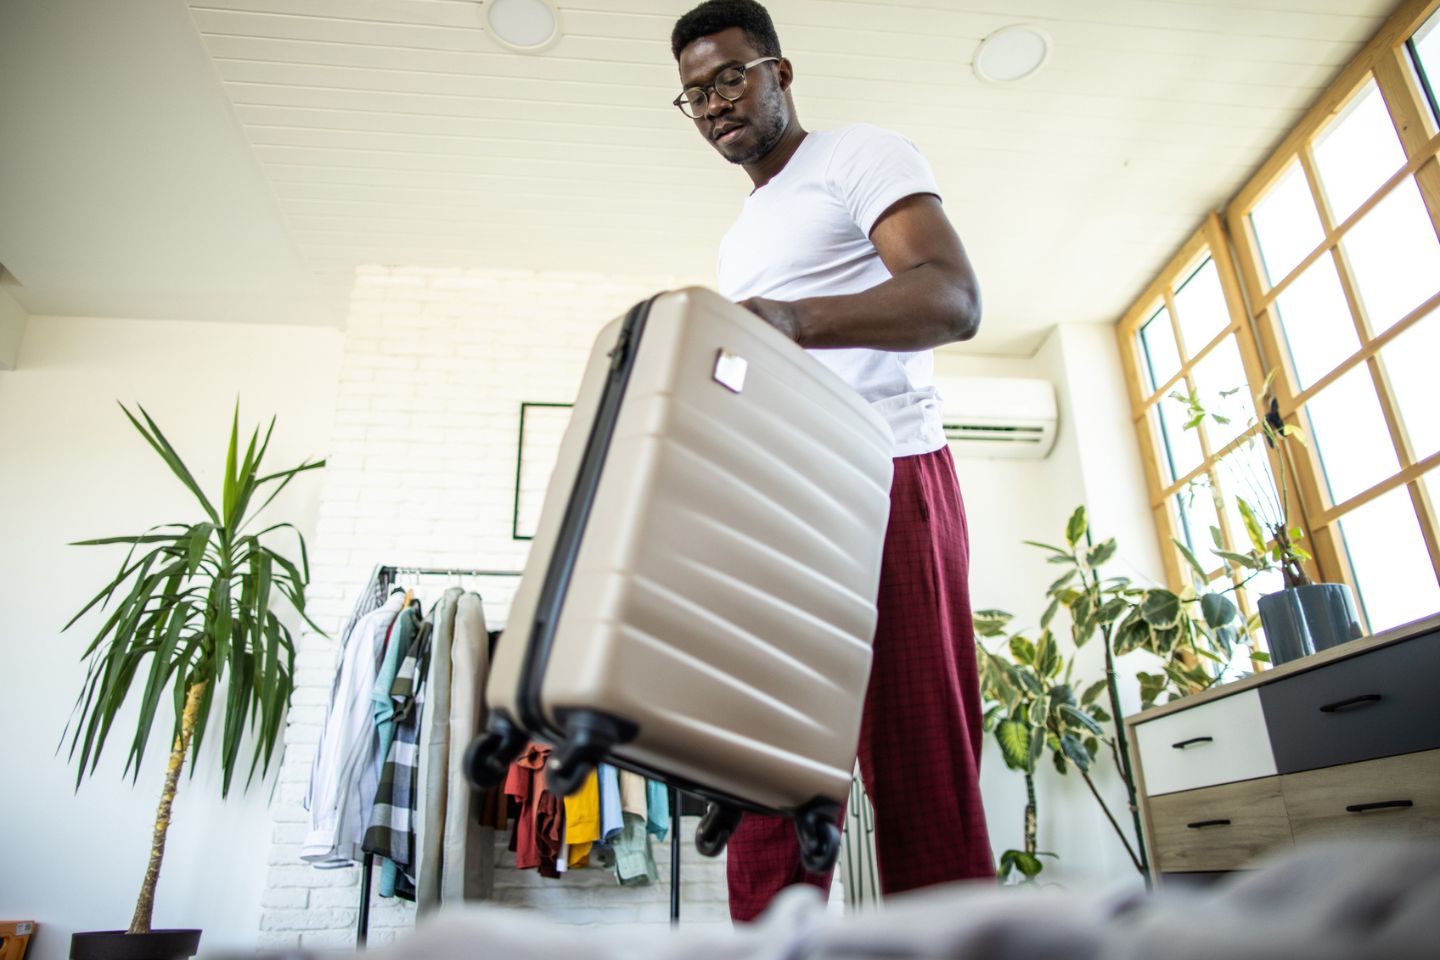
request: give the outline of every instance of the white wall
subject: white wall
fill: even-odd
[[[999,608],[1015,614],[1014,628],[1035,630],[1046,603],[1043,592],[1059,573],[1040,550],[1021,541],[1062,542],[1067,517],[1081,502],[1087,506],[1098,541],[1114,535],[1121,546],[1113,570],[1142,580],[1160,580],[1161,569],[1113,328],[1075,324],[1056,327],[1032,359],[995,358],[945,353],[937,355],[937,371],[956,375],[1036,377],[1056,385],[1060,424],[1053,452],[1042,461],[957,459],[957,469],[965,498],[972,539],[971,595],[974,609]],[[1101,810],[1078,775],[1059,776],[1047,762],[1037,776],[1040,849],[1059,853],[1059,861],[1046,860],[1045,880],[1077,889],[1098,884],[1135,884],[1139,878]],[[995,853],[1023,845],[1024,776],[1007,769],[991,736],[982,759],[982,791]],[[1109,768],[1097,771],[1096,780],[1113,813],[1130,829],[1122,782]],[[1103,677],[1103,650],[1096,640],[1082,650],[1075,670],[1086,685]],[[1127,712],[1139,707],[1133,675],[1140,665],[1130,657],[1121,664],[1121,687]],[[1063,617],[1056,630],[1066,652],[1072,651]]]
[[[41,922],[30,953],[39,960],[66,957],[73,930],[123,928],[129,921],[146,864],[167,749],[163,732],[154,738],[137,786],[120,778],[128,741],[113,740],[97,773],[75,793],[73,769],[54,751],[84,674],[78,655],[100,621],[92,614],[66,634],[59,629],[114,574],[122,555],[117,549],[66,547],[73,540],[139,532],[156,523],[198,519],[198,507],[116,407],[116,400],[142,403],[185,457],[206,490],[215,491],[222,471],[232,408],[238,394],[243,425],[279,415],[269,463],[278,467],[325,454],[333,418],[341,336],[333,329],[35,316],[30,318],[16,369],[0,372],[0,678],[0,713],[6,788],[0,794],[0,902],[6,915]],[[156,926],[202,927],[205,948],[252,948],[265,872],[266,803],[275,777],[220,802],[216,733],[194,778],[181,781],[157,896]],[[270,515],[295,521],[313,538],[320,481],[299,480],[270,507]],[[130,712],[116,722],[123,733]]]

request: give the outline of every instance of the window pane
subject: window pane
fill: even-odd
[[[1346,219],[1392,175],[1405,164],[1406,158],[1385,103],[1372,79],[1320,136],[1314,148],[1317,173],[1328,198],[1337,224]]]
[[[1209,259],[1175,292],[1174,300],[1182,339],[1188,356],[1192,357],[1231,323],[1217,271],[1213,259]]]
[[[1253,510],[1263,528],[1280,522],[1281,506],[1264,440],[1254,437],[1221,460],[1217,472],[1220,485],[1221,500],[1230,530],[1239,552],[1248,552],[1253,548],[1245,531],[1242,516],[1236,503],[1236,497],[1243,497]]]
[[[1422,86],[1426,89],[1431,108],[1435,115],[1437,122],[1440,122],[1440,104],[1437,104],[1437,85],[1440,85],[1440,11],[1431,16],[1412,37],[1415,65],[1422,82]]]
[[[1236,340],[1233,335],[1228,336],[1195,366],[1192,376],[1204,407],[1210,412],[1228,418],[1229,423],[1222,424],[1208,418],[1204,423],[1212,453],[1219,450],[1246,430],[1254,416],[1254,406],[1248,381]]]
[[[1440,611],[1440,590],[1419,526],[1408,489],[1402,486],[1342,517],[1339,524],[1364,609],[1369,619],[1371,631],[1376,632]]]
[[[1166,395],[1156,404],[1152,416],[1157,417],[1157,434],[1162,444],[1162,472],[1167,474],[1166,483],[1173,482],[1200,465],[1203,456],[1196,430],[1184,430],[1187,418],[1187,405]],[[1178,385],[1182,393],[1185,388],[1184,380]]]
[[[1179,371],[1181,363],[1168,313],[1163,305],[1139,330],[1142,356],[1146,363],[1150,393],[1156,390]]]
[[[1188,545],[1200,564],[1208,570],[1218,567],[1222,562],[1212,553],[1215,548],[1211,527],[1219,527],[1212,489],[1207,480],[1192,483],[1175,495],[1176,512],[1180,520],[1181,540]]]
[[[1276,299],[1276,309],[1301,389],[1310,386],[1360,349],[1359,338],[1331,256],[1322,256]]]
[[[1416,460],[1421,459],[1440,450],[1440,379],[1436,373],[1436,359],[1440,357],[1440,313],[1431,313],[1381,350],[1381,357],[1387,372],[1401,419],[1407,430]]]
[[[1358,289],[1375,334],[1383,331],[1416,308],[1440,288],[1440,243],[1413,178],[1407,178],[1352,228],[1341,242],[1349,256]]]
[[[1310,420],[1310,439],[1319,455],[1333,504],[1339,504],[1397,472],[1399,465],[1367,364],[1359,364],[1304,405]]]
[[[1325,238],[1316,207],[1303,171],[1297,160],[1271,191],[1257,205],[1250,216],[1266,274],[1272,286],[1280,281]]]

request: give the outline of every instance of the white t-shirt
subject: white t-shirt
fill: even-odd
[[[863,123],[835,130],[808,133],[780,174],[746,198],[741,214],[722,240],[717,266],[720,292],[735,301],[757,296],[785,301],[817,296],[854,294],[870,289],[892,277],[868,236],[880,216],[896,202],[914,194],[940,195],[929,165],[908,138]],[[888,422],[895,437],[895,457],[927,453],[944,446],[939,398],[933,386],[932,351],[902,352],[849,348],[814,350],[812,354],[849,384]]]

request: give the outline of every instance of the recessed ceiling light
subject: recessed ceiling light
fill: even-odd
[[[484,12],[485,23],[496,42],[510,50],[528,53],[537,53],[551,46],[560,36],[559,14],[551,0],[487,0]]]
[[[1024,79],[1037,73],[1047,60],[1051,45],[1049,36],[1037,28],[1024,25],[1011,25],[996,31],[981,41],[974,58],[973,69],[981,80],[993,83],[1009,83]]]

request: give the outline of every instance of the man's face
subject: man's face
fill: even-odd
[[[779,79],[780,63],[772,61],[752,68],[747,72],[745,92],[737,101],[731,102],[711,92],[706,115],[693,121],[697,129],[725,159],[737,164],[751,163],[765,156],[779,141],[790,119],[785,94]],[[762,56],[751,44],[740,27],[731,27],[717,33],[699,38],[682,50],[678,63],[682,87],[708,86],[722,69],[745,64]]]

